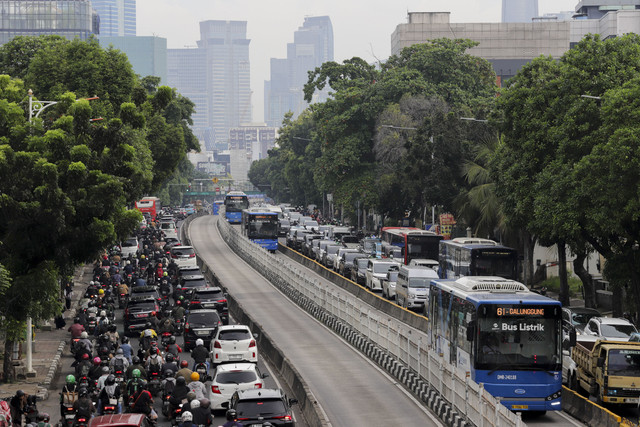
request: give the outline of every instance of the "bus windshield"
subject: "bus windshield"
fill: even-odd
[[[249,204],[248,200],[246,196],[228,196],[225,200],[225,207],[227,212],[240,212],[244,209],[248,208]]]
[[[496,276],[508,278],[512,277],[515,263],[514,255],[512,252],[484,250],[477,250],[474,252],[475,258],[473,276]]]
[[[478,324],[477,369],[498,369],[507,370],[530,369],[535,366],[545,370],[559,370],[561,366],[561,330],[560,315],[556,313],[558,307],[550,306],[543,306],[498,304],[481,306],[479,310]],[[480,315],[485,312],[485,316]]]
[[[608,358],[608,366],[609,374],[624,376],[632,376],[636,377],[640,376],[640,350],[613,349],[609,351]]]

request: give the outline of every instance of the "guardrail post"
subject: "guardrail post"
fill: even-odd
[[[500,405],[500,397],[498,397],[496,396],[495,398],[497,402],[494,409],[494,412],[495,426],[498,427],[500,426],[499,411]]]
[[[407,341],[407,366],[411,371],[411,357],[410,353],[411,341],[411,330],[408,330],[407,333],[406,337]]]

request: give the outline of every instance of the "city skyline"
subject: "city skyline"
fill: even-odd
[[[264,82],[270,78],[270,58],[285,58],[287,46],[293,34],[304,20],[305,16],[330,16],[333,25],[335,45],[334,60],[339,63],[356,55],[369,62],[388,59],[391,45],[390,37],[398,24],[406,23],[408,11],[451,11],[451,22],[500,22],[502,0],[486,0],[479,2],[472,0],[433,0],[427,3],[421,0],[408,0],[401,2],[350,0],[349,2],[330,0],[321,3],[313,0],[274,0],[267,2],[254,0],[137,0],[137,17],[138,36],[155,36],[167,38],[167,48],[195,47],[199,36],[199,22],[207,20],[247,20],[247,38],[251,40],[250,54],[253,121],[263,121]],[[578,0],[539,0],[539,14],[575,9]]]

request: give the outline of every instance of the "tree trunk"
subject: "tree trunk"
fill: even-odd
[[[530,233],[525,231],[522,236],[524,252],[524,263],[523,267],[525,283],[528,287],[532,288],[534,284],[533,277],[534,279],[534,251],[537,238]]]
[[[559,269],[560,289],[559,300],[563,306],[569,306],[570,304],[569,289],[567,273],[566,262],[566,246],[564,241],[560,241],[557,243],[558,257]]]
[[[4,361],[3,366],[3,372],[4,382],[7,383],[13,380],[12,357],[13,350],[13,346],[14,342],[5,337]]]
[[[631,274],[631,290],[633,297],[634,302],[633,306],[636,307],[635,313],[631,313],[632,318],[634,322],[638,323],[640,316],[640,277],[637,270],[638,266],[635,260],[637,258],[634,252],[630,260]]]
[[[595,308],[596,304],[594,292],[594,288],[593,284],[592,277],[584,267],[584,262],[587,256],[586,250],[576,254],[576,258],[573,262],[574,271],[581,280],[583,285],[584,293],[584,297],[585,307],[591,308]]]

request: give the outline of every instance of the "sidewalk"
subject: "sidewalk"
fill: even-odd
[[[72,296],[71,308],[63,313],[66,324],[65,328],[56,331],[53,319],[36,329],[32,357],[32,367],[35,372],[35,377],[25,377],[21,375],[16,382],[9,384],[1,384],[0,389],[0,399],[13,396],[17,390],[21,390],[30,395],[36,394],[39,400],[46,400],[49,394],[48,389],[55,379],[60,367],[60,357],[67,346],[70,335],[67,329],[73,322],[79,301],[83,295],[91,278],[91,269],[85,265],[76,269],[74,280],[74,290]],[[23,349],[22,361],[26,371],[26,355]]]

